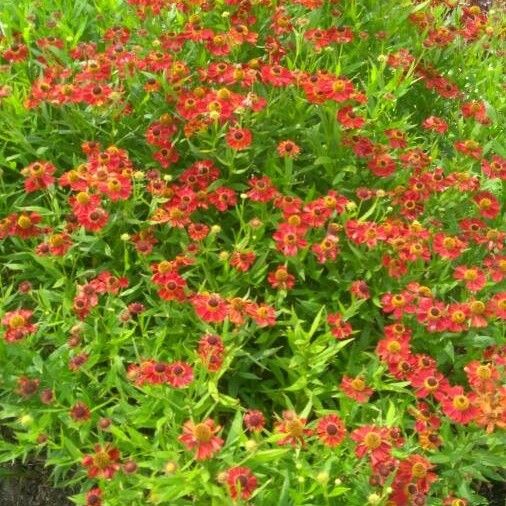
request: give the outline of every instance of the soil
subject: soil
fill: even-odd
[[[73,506],[74,504],[66,498],[73,494],[74,492],[70,490],[56,489],[51,486],[52,481],[48,470],[44,468],[42,462],[32,462],[25,464],[16,463],[2,465],[0,468],[0,506]]]

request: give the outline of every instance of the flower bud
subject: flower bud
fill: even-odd
[[[326,485],[329,480],[329,476],[328,472],[324,471],[320,471],[316,477],[316,481],[322,485]]]
[[[258,446],[257,442],[251,439],[250,439],[245,442],[244,446],[246,450],[252,452],[256,450]]]
[[[175,473],[178,467],[177,463],[174,461],[170,461],[166,463],[164,470],[166,474],[170,475]]]

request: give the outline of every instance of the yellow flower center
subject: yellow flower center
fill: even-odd
[[[412,476],[417,479],[419,479],[425,477],[427,473],[427,470],[423,463],[417,462],[419,463],[415,463],[412,467]]]
[[[93,458],[93,462],[95,466],[102,470],[106,469],[111,463],[111,460],[108,454],[104,451],[100,451],[95,454]]]
[[[467,281],[472,281],[476,280],[478,275],[476,270],[474,269],[467,269],[464,273],[464,279]]]
[[[84,192],[79,192],[76,196],[76,200],[79,204],[83,205],[89,203],[90,199],[90,195],[88,193]]]
[[[19,315],[13,315],[9,320],[9,327],[12,329],[18,329],[24,326],[26,322],[25,318],[23,316]]]
[[[211,430],[207,424],[203,423],[198,423],[194,428],[193,433],[196,439],[200,442],[205,443],[210,441],[213,435]]]
[[[290,420],[286,425],[286,430],[289,435],[295,438],[301,438],[303,435],[303,429],[304,427],[300,420],[296,419],[294,420]]]
[[[470,402],[468,398],[464,395],[457,395],[453,400],[452,405],[453,403],[454,408],[460,411],[463,411],[469,407]]]
[[[490,367],[491,366],[485,365],[481,365],[477,368],[476,372],[478,377],[483,380],[486,380],[491,378],[492,374]]]
[[[483,302],[479,301],[473,301],[470,305],[470,309],[472,313],[477,314],[482,314],[485,310],[485,305]]]
[[[395,340],[394,341],[390,341],[387,346],[387,350],[391,353],[396,353],[400,352],[401,348],[401,346],[399,342]]]
[[[29,229],[32,224],[31,218],[25,215],[23,215],[19,217],[17,221],[18,226],[23,229]]]
[[[360,378],[355,378],[351,383],[352,388],[357,391],[363,391],[365,388],[365,382]]]
[[[364,443],[366,447],[372,450],[377,449],[381,444],[381,438],[377,433],[373,432],[368,432],[370,433],[367,433],[364,439]]]

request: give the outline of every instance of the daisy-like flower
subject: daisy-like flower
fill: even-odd
[[[465,285],[467,289],[473,292],[478,292],[485,286],[486,282],[486,278],[484,273],[480,269],[473,267],[468,267],[464,265],[460,265],[455,268],[454,273],[454,278],[458,280],[464,281]]]
[[[229,469],[226,473],[226,481],[230,495],[233,500],[241,499],[246,500],[250,498],[257,486],[257,479],[250,469],[242,466],[238,466]]]
[[[274,271],[269,272],[267,280],[272,287],[278,289],[289,290],[294,286],[295,282],[295,277],[291,274],[290,274],[285,266],[279,266]]]
[[[439,134],[443,134],[449,129],[447,122],[442,118],[435,116],[431,116],[423,120],[422,127],[428,130],[431,130]]]
[[[55,179],[53,175],[56,169],[54,165],[48,162],[43,161],[39,161],[31,164],[21,170],[22,174],[25,178],[24,186],[27,193],[31,193],[40,190],[45,189],[53,183]]]
[[[466,394],[462,386],[456,386],[446,389],[444,397],[440,400],[443,412],[449,418],[456,423],[461,424],[469,424],[479,414],[479,410],[476,404],[476,396],[474,393]]]
[[[307,245],[307,241],[303,237],[303,235],[298,227],[285,223],[281,223],[276,231],[273,235],[273,238],[276,242],[276,248],[286,256],[296,256],[299,249],[303,248]]]
[[[88,478],[98,478],[111,479],[121,467],[119,463],[121,454],[119,450],[109,444],[103,446],[97,444],[94,448],[94,453],[92,454],[85,455],[82,460],[82,465],[87,468]]]
[[[331,414],[323,417],[319,420],[316,429],[317,437],[327,446],[333,448],[341,444],[346,434],[346,430],[343,422],[336,414]]]
[[[453,260],[460,256],[466,247],[466,243],[461,240],[457,237],[448,236],[442,233],[438,233],[434,235],[432,249],[433,247],[434,252],[441,256],[442,258],[449,259]]]
[[[168,383],[175,388],[183,388],[187,386],[192,382],[194,377],[193,368],[189,364],[184,362],[179,361],[171,363],[167,367],[166,374]]]
[[[190,420],[184,423],[182,433],[178,439],[189,451],[195,451],[195,458],[200,461],[209,459],[223,447],[224,440],[216,435],[222,428],[209,418],[197,424]]]
[[[251,144],[253,139],[252,134],[250,130],[245,128],[239,128],[231,127],[228,131],[226,135],[226,140],[228,145],[233,149],[238,150],[242,150],[248,148]]]
[[[368,454],[373,462],[377,462],[386,460],[390,458],[391,444],[390,430],[385,427],[381,427],[373,425],[365,425],[354,430],[351,434],[351,439],[357,443],[355,451],[356,456],[361,458]]]
[[[361,116],[356,115],[351,106],[347,106],[338,110],[336,117],[337,121],[346,129],[357,129],[362,127],[365,123],[365,119]]]
[[[492,193],[483,191],[478,193],[474,196],[473,200],[478,207],[479,212],[484,218],[493,219],[500,213],[501,207],[499,200]]]
[[[362,377],[360,376],[353,378],[345,375],[342,379],[340,387],[344,394],[359,403],[366,403],[374,391],[368,387]]]
[[[300,152],[300,147],[291,140],[286,140],[278,143],[277,150],[278,154],[282,157],[291,158],[295,158]]]
[[[304,437],[312,434],[312,430],[305,427],[307,420],[304,418],[299,418],[295,412],[291,411],[283,411],[283,418],[275,424],[275,432],[284,436],[276,443],[279,445],[290,445],[294,447],[300,444],[303,446],[305,445]]]
[[[197,294],[192,297],[191,301],[197,315],[205,321],[212,323],[219,323],[224,321],[227,316],[228,309],[226,301],[218,294],[212,293],[214,294]]]
[[[478,361],[471,361],[464,367],[470,386],[475,392],[480,393],[494,392],[498,388],[500,377],[499,370],[491,363],[486,364]]]
[[[371,158],[368,163],[368,167],[375,176],[380,177],[387,177],[394,173],[396,168],[394,159],[386,153],[381,153]]]
[[[6,342],[11,343],[22,340],[22,339],[36,331],[36,325],[30,322],[33,312],[30,310],[20,309],[15,311],[7,312],[2,319],[2,323],[6,328],[4,336]]]
[[[444,376],[434,368],[429,369],[420,371],[419,370],[410,375],[409,380],[411,384],[415,389],[415,395],[420,398],[424,398],[429,395],[433,395],[437,398],[441,397],[441,389],[450,385]]]
[[[274,326],[276,323],[276,313],[273,307],[266,304],[259,304],[251,303],[246,306],[246,312],[258,326],[263,327],[270,326]]]
[[[338,339],[344,339],[351,335],[353,330],[350,324],[344,321],[340,313],[336,312],[328,315],[327,318],[327,322],[330,327],[332,335]]]
[[[239,271],[243,272],[247,272],[255,261],[256,259],[256,254],[252,251],[234,251],[230,258],[230,265]]]

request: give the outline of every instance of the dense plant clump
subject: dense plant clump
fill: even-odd
[[[460,506],[489,504],[485,487],[504,480],[506,445],[506,320],[504,199],[506,172],[504,137],[504,30],[499,13],[454,0],[95,0],[6,1],[0,9],[0,140],[1,187],[0,214],[1,303],[0,314],[0,462],[43,457],[56,480],[79,492],[71,499],[80,505],[315,505]]]

